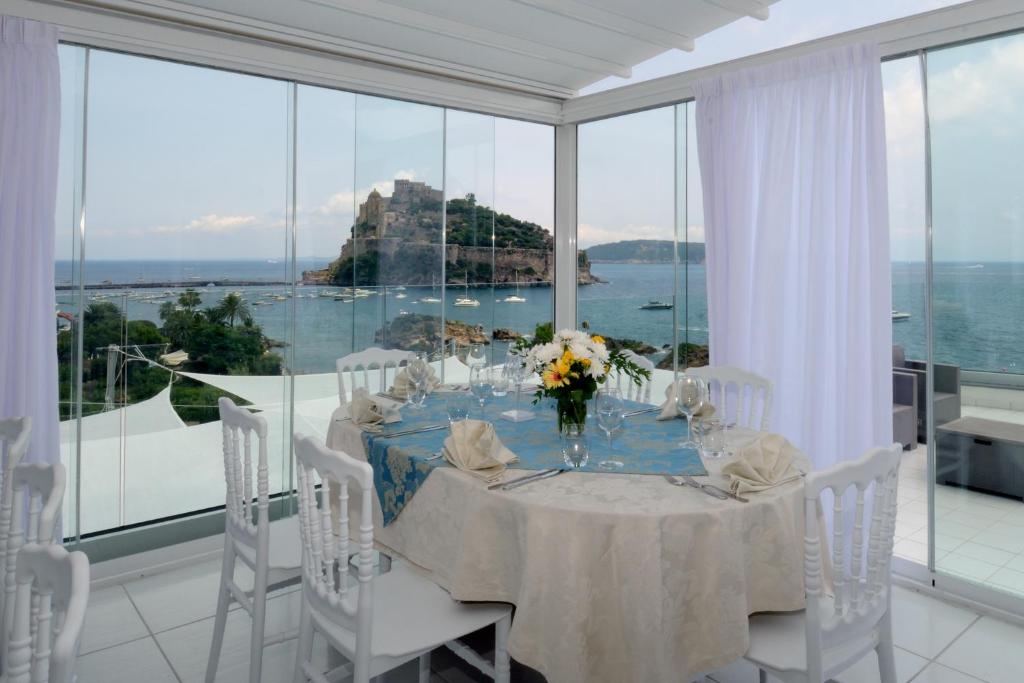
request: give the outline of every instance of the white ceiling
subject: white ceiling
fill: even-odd
[[[672,48],[692,50],[696,38],[744,16],[767,19],[768,6],[779,0],[134,0],[129,3],[155,16],[188,14],[198,25],[210,21],[244,35],[263,38],[270,36],[297,46],[306,45],[348,56],[558,98],[572,97],[578,89],[611,75],[628,77],[632,66]]]

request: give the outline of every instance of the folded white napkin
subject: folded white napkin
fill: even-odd
[[[765,434],[740,450],[733,461],[723,467],[722,473],[728,475],[730,488],[735,493],[741,493],[762,491],[800,478],[803,474],[794,461],[800,452],[782,436],[774,434]]]
[[[665,402],[661,404],[661,411],[656,420],[667,420],[672,419],[681,414],[678,410],[675,397],[676,383],[674,382],[666,388],[665,393],[666,398]],[[694,417],[706,418],[714,414],[715,410],[714,406],[708,402],[704,402],[694,414]]]
[[[389,424],[401,421],[401,416],[397,408],[390,402],[379,401],[364,388],[355,388],[352,393],[352,398],[348,407],[349,415],[355,424],[366,431],[380,432],[383,424]]]
[[[504,446],[496,434],[492,424],[478,420],[462,420],[451,424],[451,434],[445,439],[443,452],[445,459],[454,466],[490,483],[499,479],[509,464],[519,461],[517,456]]]
[[[403,368],[395,377],[393,386],[389,393],[398,398],[406,399],[412,391],[412,383],[409,378],[407,368]],[[428,364],[428,375],[426,384],[427,394],[431,393],[441,386],[441,380],[437,376],[433,367]]]

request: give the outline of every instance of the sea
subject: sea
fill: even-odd
[[[230,292],[238,292],[249,304],[254,318],[268,337],[291,344],[280,350],[294,373],[332,372],[336,357],[373,344],[382,323],[410,314],[440,315],[443,304],[446,318],[491,329],[502,328],[526,334],[553,315],[553,288],[547,284],[520,288],[524,304],[503,301],[515,288],[486,285],[469,286],[468,295],[480,302],[479,307],[455,307],[455,298],[467,293],[463,287],[449,286],[445,297],[439,287],[421,286],[367,288],[357,297],[345,296],[340,287],[316,285],[288,287],[288,264],[278,260],[140,261],[88,261],[84,272],[85,304],[107,300],[125,311],[128,319],[159,322],[159,304],[173,300],[188,286],[200,292],[203,306],[212,306]],[[1024,263],[934,263],[934,345],[936,361],[955,364],[966,370],[1011,373],[1024,373]],[[676,288],[672,264],[593,263],[592,273],[607,282],[579,287],[578,315],[595,333],[645,342],[656,350],[651,356],[656,361],[671,349],[674,327],[678,329],[678,341],[708,342],[705,266],[690,264],[680,271]],[[894,342],[905,347],[908,359],[925,357],[925,314],[926,271],[923,262],[893,263],[893,308],[910,316],[893,324]],[[57,309],[77,313],[79,277],[68,260],[56,262]],[[323,268],[331,259],[298,259],[296,271]],[[645,310],[640,307],[652,301],[675,304],[673,309]],[[496,342],[490,346],[494,359],[502,358],[506,343]],[[219,281],[245,282],[222,287]]]

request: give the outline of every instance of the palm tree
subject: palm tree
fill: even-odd
[[[192,311],[198,307],[201,303],[201,296],[194,289],[186,289],[185,293],[180,294],[178,300],[178,305],[187,310]]]
[[[220,317],[227,320],[230,327],[235,327],[236,317],[241,323],[246,323],[252,320],[251,310],[248,304],[237,293],[230,293],[223,298],[217,307],[217,311]]]

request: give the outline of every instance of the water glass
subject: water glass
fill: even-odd
[[[470,367],[478,365],[482,365],[486,363],[486,353],[483,345],[478,343],[471,344],[467,355],[466,364]]]
[[[570,468],[577,469],[584,467],[587,463],[589,459],[589,447],[586,435],[575,425],[567,425],[562,435],[562,452],[564,461]]]
[[[610,453],[613,449],[613,435],[623,424],[625,418],[624,413],[624,406],[619,388],[608,387],[603,389],[598,393],[595,401],[599,427],[605,432],[608,442],[608,449]],[[617,459],[605,459],[597,465],[602,469],[617,470],[624,468],[624,463]]]
[[[471,399],[469,395],[464,393],[454,393],[449,395],[446,402],[446,407],[448,419],[450,424],[468,419],[471,407]]]
[[[473,395],[479,403],[481,414],[481,419],[484,419],[484,407],[488,399],[492,396],[493,388],[491,381],[489,369],[485,366],[481,365],[473,365],[470,370],[470,388]]]
[[[675,391],[675,401],[677,410],[687,418],[687,439],[678,445],[682,448],[689,448],[696,449],[700,446],[693,440],[691,425],[693,416],[708,399],[708,388],[706,382],[701,378],[683,374],[677,379],[674,387]]]
[[[720,419],[710,418],[702,420],[699,428],[701,452],[705,457],[714,458],[720,458],[725,454],[727,442],[727,432],[725,424]]]
[[[427,394],[426,381],[413,382],[407,395],[407,406],[413,409],[418,410],[424,407]]]
[[[497,398],[503,397],[508,394],[510,381],[508,375],[504,372],[504,368],[491,368],[490,376],[493,396]]]

